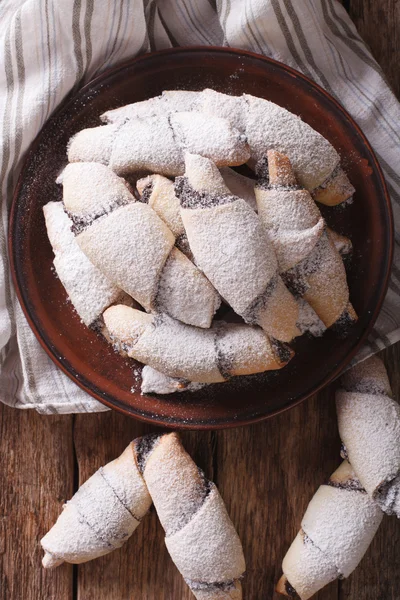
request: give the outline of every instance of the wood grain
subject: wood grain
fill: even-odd
[[[244,583],[245,599],[278,598],[274,593],[275,585],[281,574],[282,559],[299,528],[303,513],[312,495],[321,482],[325,480],[339,463],[340,440],[335,425],[335,410],[333,400],[327,390],[290,411],[262,424],[234,431],[218,432],[215,457],[218,467],[216,481],[243,542],[247,565],[247,571]],[[337,583],[333,583],[322,597],[326,600],[337,600]]]
[[[0,423],[1,441],[0,464],[1,483],[0,488],[0,600],[73,600],[72,567],[66,564],[54,571],[44,571],[41,567],[42,552],[40,548],[39,541],[53,523],[61,510],[63,503],[71,496],[73,484],[72,416],[41,416],[33,411],[23,411],[0,405]]]
[[[74,450],[81,484],[99,467],[119,455],[131,439],[150,431],[149,427],[114,413],[72,416],[44,416],[0,406],[0,428],[1,436],[0,471],[2,478],[0,495],[0,600],[194,600],[166,552],[162,530],[153,509],[123,548],[95,561],[73,568],[65,565],[53,571],[41,570],[39,540],[55,520],[65,500],[71,496],[79,481],[74,475]],[[247,563],[247,571],[244,586],[246,600],[279,599],[273,590],[280,573],[281,561],[298,528],[308,502],[319,485],[339,463],[339,444],[333,399],[327,390],[298,407],[270,421],[247,428],[211,433],[187,432],[183,434],[184,444],[195,460],[218,485],[243,542]],[[386,516],[379,531],[361,564],[348,580],[332,584],[315,596],[316,600],[400,600],[400,562],[397,551],[400,541],[400,521]],[[400,3],[395,0],[343,0],[359,30],[384,70],[395,91],[400,95],[399,58]],[[395,393],[400,399],[400,344],[384,352]]]
[[[399,58],[400,56],[400,3],[396,0],[350,0],[349,5],[349,12],[360,34],[369,46],[375,58],[382,68],[386,76],[389,83],[398,97],[400,96]]]

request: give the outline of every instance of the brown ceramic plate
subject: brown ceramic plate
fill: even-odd
[[[143,420],[166,426],[210,429],[246,424],[267,418],[300,402],[333,380],[349,362],[366,337],[377,316],[386,292],[391,263],[393,230],[390,202],[380,168],[366,138],[343,108],[316,84],[294,70],[268,58],[247,52],[230,49],[199,47],[164,51],[141,57],[107,72],[86,86],[65,104],[47,123],[31,147],[13,200],[9,234],[11,265],[18,296],[29,323],[43,347],[56,364],[82,388],[106,405]],[[64,289],[52,270],[52,251],[46,235],[42,207],[48,200],[61,200],[61,189],[55,183],[56,177],[66,162],[66,146],[70,137],[81,129],[99,124],[99,115],[107,110],[157,95],[166,89],[200,90],[206,87],[233,94],[247,93],[266,98],[299,115],[333,144],[342,156],[342,162],[357,191],[354,203],[347,207],[325,208],[323,213],[332,228],[350,237],[354,246],[354,254],[348,271],[351,299],[360,317],[347,339],[341,341],[330,331],[318,340],[303,336],[295,342],[296,356],[287,367],[278,372],[239,378],[193,393],[188,392],[160,397],[141,396],[139,391],[131,392],[132,385],[140,391],[140,381],[134,381],[132,366],[141,367],[119,357],[103,339],[85,327],[67,301]]]

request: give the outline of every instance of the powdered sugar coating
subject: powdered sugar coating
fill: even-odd
[[[362,392],[383,394],[392,397],[392,391],[388,375],[383,361],[378,356],[373,356],[359,363],[346,372],[341,378],[340,382],[343,389],[355,392]]]
[[[325,555],[343,577],[348,577],[357,566],[368,548],[382,520],[382,514],[380,508],[365,493],[356,490],[337,488],[332,486],[322,485],[311,501],[303,518],[301,526],[304,532]]]
[[[307,277],[307,282],[309,287],[304,295],[305,300],[310,304],[321,319],[326,327],[333,325],[349,307],[353,310],[349,302],[349,292],[346,274],[342,259],[336,250],[333,243],[325,232],[321,238],[313,253],[308,260],[308,268],[312,271]]]
[[[170,115],[170,122],[176,140],[183,153],[188,152],[194,154],[199,154],[210,159],[219,166],[241,165],[249,159],[250,154],[245,136],[240,134],[234,125],[230,125],[227,120],[217,115],[211,117],[195,112],[177,112]],[[184,164],[182,171],[174,174],[183,174]]]
[[[174,534],[166,536],[165,541],[168,550],[175,564],[186,580],[210,583],[231,581],[241,577],[245,570],[245,563],[241,543],[227,512],[222,499],[215,485],[211,484],[211,490],[205,499],[202,505],[190,521],[181,529]]]
[[[166,545],[176,565],[196,595],[196,590],[203,591],[199,598],[214,598],[215,596],[204,594],[207,590],[211,592],[213,584],[232,583],[231,589],[241,589],[232,582],[242,576],[245,569],[245,562],[240,541],[215,485],[207,481],[204,476],[183,448],[176,433],[163,436],[147,459],[143,475],[153,500],[159,518],[166,532]],[[242,595],[236,597],[240,600]]]
[[[339,155],[328,141],[299,117],[279,106],[267,100],[246,94],[236,97],[222,94],[210,89],[202,91],[201,110],[210,115],[217,114],[227,119],[246,135],[251,151],[252,159],[256,162],[264,156],[267,150],[276,150],[287,155],[293,164],[299,182],[308,189],[314,189],[325,182],[340,162]]]
[[[325,554],[305,535],[303,531],[299,531],[284,558],[282,564],[282,568],[285,575],[290,584],[296,591],[301,600],[307,600],[313,596],[316,592],[338,578],[338,573],[336,568]]]
[[[258,212],[261,220],[267,229],[269,238],[273,245],[277,256],[280,272],[284,273],[307,258],[318,243],[325,229],[325,223],[315,203],[307,190],[294,190],[283,187],[269,188],[257,185],[255,190]]]
[[[153,321],[140,336],[133,346],[128,348],[129,356],[170,376],[206,383],[225,381],[218,368],[215,346],[215,330],[205,330],[188,326],[165,315],[161,317],[153,317]],[[136,328],[137,313],[130,311],[129,318],[126,310],[120,317],[116,307],[112,307],[113,310],[105,311],[104,318],[108,330],[114,342],[124,343],[130,336],[130,331]],[[125,334],[123,338],[116,337],[116,333],[125,327]]]
[[[229,191],[213,164],[199,156],[186,155],[187,167],[186,176],[192,189],[198,192],[208,191],[217,189],[220,195],[228,197],[229,202],[219,204],[217,194],[214,207],[182,208],[181,213],[191,247],[198,265],[207,275],[216,288],[238,314],[245,311],[257,296],[261,294],[277,270],[277,262],[266,235],[257,217],[244,201],[235,197],[229,197]]]
[[[117,207],[136,201],[129,190],[126,182],[103,164],[94,162],[90,163],[81,162],[68,164],[56,182],[63,184],[63,201],[67,211],[77,218],[85,220],[88,224],[97,217],[111,211]]]
[[[351,203],[353,194],[355,193],[355,189],[349,180],[343,169],[338,165],[336,169],[331,174],[329,178],[321,185],[313,191],[313,196],[316,201],[329,206],[334,206],[341,203]]]
[[[199,152],[212,159],[220,166],[239,165],[244,163],[249,159],[250,153],[244,136],[231,126],[228,121],[217,116],[207,116],[200,113],[181,112],[165,116],[154,116],[144,119],[133,119],[119,125],[107,125],[81,131],[70,142],[68,154],[70,162],[83,161],[96,161],[107,165],[118,174],[122,174],[145,170],[166,175],[181,175],[184,170],[184,151]]]
[[[310,190],[317,188],[326,182],[338,166],[340,158],[333,146],[321,135],[296,115],[267,100],[246,94],[239,96],[231,96],[217,92],[211,89],[206,89],[199,93],[182,91],[164,92],[162,96],[150,99],[144,103],[129,105],[109,113],[107,118],[115,122],[121,122],[137,114],[160,114],[173,113],[181,109],[202,112],[210,116],[223,117],[246,136],[250,147],[252,160],[256,162],[271,148],[288,155],[295,169],[297,177],[303,186]],[[343,176],[336,185],[344,186]],[[346,191],[350,184],[346,177]],[[350,196],[353,191],[349,188]]]
[[[400,405],[390,397],[391,391],[386,371],[381,360],[375,357],[365,361],[342,378],[342,382],[346,389],[339,389],[336,393],[336,401],[339,432],[347,454],[356,473],[369,495],[376,500],[383,510],[389,514],[400,515]]]
[[[143,476],[157,512],[158,516],[167,536],[172,535],[183,528],[193,517],[204,503],[207,493],[206,481],[203,474],[184,449],[177,433],[171,433],[162,437],[157,445],[148,457],[144,471]]]
[[[321,219],[321,213],[307,190],[299,190],[282,187],[279,187],[266,189],[256,186],[257,207],[259,212],[260,217],[268,228],[282,227],[284,225],[286,230],[301,231],[314,227]]]
[[[175,194],[174,185],[173,181],[161,175],[154,174],[138,180],[136,184],[138,191],[141,195],[146,189],[145,200],[155,211],[177,237],[185,235],[185,231],[180,212],[180,203]],[[222,167],[220,171],[226,186],[232,194],[240,197],[246,201],[253,209],[256,209],[256,203],[254,190],[255,180],[251,179],[240,174],[228,167]]]
[[[219,297],[209,282],[181,252],[172,248],[175,242],[174,236],[153,210],[142,204],[134,204],[135,199],[127,188],[126,182],[107,167],[98,163],[69,163],[59,179],[63,183],[65,204],[75,220],[75,227],[87,230],[77,237],[77,241],[94,264],[115,283],[121,282],[120,286],[134,294],[136,300],[147,309],[154,308],[157,294],[161,309],[180,319],[198,326],[209,327],[215,311],[219,305]],[[56,267],[69,282],[77,276],[63,255]],[[85,272],[79,280],[81,287],[93,282],[84,279]],[[128,204],[134,205],[126,210],[115,210]],[[104,292],[100,285],[99,293]],[[74,240],[76,248],[82,253]],[[98,219],[109,214],[107,218]]]
[[[181,213],[188,237],[190,246],[198,266],[207,276],[213,285],[238,314],[245,314],[257,297],[263,294],[268,284],[275,275],[277,268],[275,254],[271,248],[266,233],[256,215],[243,200],[238,198],[234,202],[210,208],[182,209]]]
[[[157,293],[159,278],[167,258],[175,242],[174,236],[159,217],[147,205],[139,203],[132,203],[115,210],[108,215],[97,219],[91,226],[76,237],[79,246],[97,268],[148,310],[153,308]]]
[[[386,395],[361,393],[338,390],[336,394],[336,398],[339,432],[350,461],[361,482],[371,497],[376,497],[380,486],[395,479],[400,473],[400,405]]]
[[[298,295],[303,296],[318,315],[326,327],[333,325],[349,307],[349,294],[345,269],[341,257],[334,244],[334,237],[328,234],[324,220],[311,196],[307,190],[298,190],[279,185],[269,188],[261,178],[255,189],[259,215],[265,226],[276,253],[280,272],[284,275],[285,281],[290,282],[297,291]],[[270,151],[267,156],[270,169],[279,167],[280,163],[285,166],[287,171],[293,173],[291,165],[286,156]]]
[[[120,457],[99,470],[82,485],[74,496],[65,506],[56,523],[40,542],[46,553],[44,566],[55,566],[63,561],[78,564],[106,554],[123,545],[139,524],[140,520],[147,512],[151,504],[151,499],[143,480],[138,470],[133,454],[133,448],[131,443]]]
[[[266,295],[266,291],[274,278],[279,279],[277,275],[277,260],[266,231],[257,215],[244,200],[231,195],[215,165],[209,160],[201,156],[186,154],[186,177],[189,185],[187,191],[176,188],[181,201],[181,214],[185,227],[190,246],[197,264],[220,294],[236,312],[250,322],[258,323],[271,335],[283,341],[290,341],[296,333],[297,306],[293,298],[283,285],[275,287],[281,298],[276,310],[283,311],[283,318],[274,320],[275,312],[272,307],[274,291],[254,308],[254,304]]]
[[[190,260],[177,248],[173,248],[170,253],[165,263],[159,278],[156,305],[159,312],[167,312],[170,316],[190,324],[205,328],[210,327],[213,317],[221,302],[219,295],[208,280]]]
[[[72,222],[65,211],[62,202],[54,202],[52,201],[43,206],[43,212],[45,219],[46,227],[48,238],[52,247],[54,254],[57,255],[68,249],[73,242],[75,237],[72,231]]]
[[[195,382],[208,383],[223,382],[228,375],[234,375],[239,371],[243,373],[251,373],[280,368],[283,364],[275,355],[269,339],[261,329],[240,324],[232,324],[217,323],[210,329],[202,329],[186,325],[165,315],[155,315],[151,322],[141,323],[139,334],[137,324],[141,317],[138,310],[115,306],[104,312],[104,321],[112,340],[130,356],[170,376]]]
[[[173,175],[181,173],[183,168],[183,161],[182,152],[175,139],[174,131],[167,116],[160,116],[133,120],[122,125],[113,141],[113,146],[109,164],[110,168],[120,174],[146,170],[167,175]]]
[[[149,190],[146,200],[149,205],[159,216],[166,224],[172,232],[176,238],[186,233],[184,227],[180,213],[180,204],[178,199],[175,194],[173,181],[157,174],[154,174],[139,180],[136,185],[141,196],[146,188]]]
[[[246,135],[251,148],[252,158],[256,161],[263,157],[266,151],[272,149],[287,154],[293,166],[299,183],[307,189],[312,190],[323,184],[339,164],[340,158],[333,146],[320,134],[312,128],[299,117],[279,106],[266,100],[245,94],[244,98],[248,106],[246,120]]]
[[[93,265],[80,248],[71,230],[72,223],[65,211],[61,202],[50,202],[43,208],[45,217],[48,236],[55,255],[53,263],[58,276],[66,291],[76,311],[82,320],[87,326],[91,326],[101,315],[105,309],[113,303],[118,301],[122,302],[122,290],[108,279],[102,272]]]
[[[327,230],[330,237],[335,246],[336,250],[338,251],[341,256],[345,256],[351,253],[353,248],[352,243],[350,239],[328,228]]]
[[[180,379],[170,377],[158,371],[147,365],[145,365],[142,370],[141,375],[142,379],[141,388],[141,393],[145,395],[148,394],[167,394],[186,391],[196,391],[204,387],[206,384],[190,382]]]
[[[295,590],[302,600],[307,600],[319,590],[330,582],[339,577],[348,577],[357,566],[368,548],[382,520],[382,513],[377,504],[371,500],[362,488],[349,464],[345,460],[331,478],[329,484],[320,486],[310,503],[302,520],[301,530],[283,560],[283,572],[291,587]]]
[[[309,257],[320,240],[326,228],[322,217],[314,226],[303,231],[289,230],[284,230],[272,228],[268,230],[268,236],[274,248],[278,263],[280,272],[285,273]]]
[[[134,103],[103,113],[100,118],[104,123],[122,123],[131,119],[142,118],[146,118],[154,116],[163,116],[170,112],[174,112],[189,111],[195,109],[198,98],[198,92],[184,91],[164,91],[162,95],[143,101]]]
[[[67,153],[69,162],[98,162],[108,166],[111,156],[113,144],[116,135],[120,128],[120,125],[112,125],[105,127],[101,126],[82,130],[70,139],[67,150]]]
[[[254,211],[257,208],[254,189],[256,181],[237,172],[235,170],[228,167],[222,167],[220,170],[222,176],[225,184],[233,195],[237,196],[245,200]]]

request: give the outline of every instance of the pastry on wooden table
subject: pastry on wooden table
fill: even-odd
[[[188,110],[202,112],[210,116],[224,117],[235,127],[245,134],[250,148],[253,163],[257,162],[271,149],[279,151],[288,155],[294,167],[296,175],[302,186],[313,192],[316,200],[328,205],[338,204],[352,197],[354,189],[340,165],[340,157],[332,145],[321,135],[296,115],[267,100],[246,94],[239,96],[231,96],[208,89],[201,92],[173,91],[165,91],[161,96],[113,110],[102,115],[103,120],[110,123],[121,123],[133,118],[154,115],[163,115],[181,110]]]
[[[104,555],[122,546],[133,533],[151,506],[151,498],[142,477],[138,464],[139,458],[136,446],[133,441],[118,458],[101,468],[81,486],[71,500],[66,503],[56,523],[42,539],[41,544],[45,552],[43,563],[44,568],[56,567],[64,562],[79,564]]]
[[[326,327],[334,326],[341,333],[345,334],[349,326],[356,321],[357,317],[349,299],[349,293],[346,274],[342,259],[334,244],[335,235],[329,232],[318,208],[310,194],[307,190],[299,188],[294,171],[288,157],[275,151],[269,151],[265,160],[258,162],[259,178],[255,191],[259,217],[267,229],[269,238],[276,252],[280,272],[284,281],[295,295],[302,297],[310,304]]]
[[[241,543],[215,484],[207,480],[204,475],[184,449],[176,432],[165,435],[155,436],[150,440],[148,436],[140,440],[136,440],[136,450],[140,457],[140,468],[162,525],[166,533],[165,542],[172,559],[181,573],[197,600],[242,600],[241,579],[245,570],[245,561]]]
[[[93,265],[82,251],[77,243],[74,235],[71,230],[73,223],[64,210],[62,202],[49,202],[43,208],[48,236],[55,256],[53,262],[54,268],[72,304],[80,318],[86,326],[96,328],[101,320],[103,311],[113,303],[121,303],[132,304],[132,299]]]
[[[215,164],[211,160],[198,155],[186,154],[186,167],[185,176],[176,180],[175,185],[176,192],[181,204],[181,214],[192,253],[197,264],[226,302],[248,323],[260,325],[269,335],[281,341],[287,342],[300,333],[296,326],[298,308],[295,299],[285,286],[278,272],[278,265],[274,250],[263,225],[257,215],[244,200],[231,194]]]
[[[301,528],[283,560],[282,567],[283,575],[277,586],[277,591],[283,595],[293,599],[307,600],[332,581],[348,577],[358,565],[368,548],[381,522],[383,514],[378,505],[367,495],[348,462],[344,461],[325,484],[320,487],[309,504],[301,523]]]
[[[252,374],[282,368],[294,354],[285,344],[271,341],[262,329],[243,324],[215,322],[211,329],[202,329],[186,325],[163,314],[152,315],[121,305],[112,307],[104,312],[103,316],[109,338],[119,352],[137,360],[171,377],[179,378],[193,382],[208,383],[222,382],[232,376]]]
[[[400,517],[400,405],[392,398],[392,392],[384,363],[377,357],[371,357],[355,366],[343,375],[340,382],[340,388],[336,393],[336,400],[339,431],[343,444],[343,454],[347,457],[359,479],[370,497],[374,499],[384,512]]]
[[[155,212],[147,205],[136,201],[123,180],[105,166],[86,163],[68,164],[62,176],[64,203],[78,227],[76,242],[91,262],[112,282],[131,296],[147,310],[161,310],[187,323],[202,327],[209,327],[221,300],[208,280],[190,260],[174,246],[175,236]]]
[[[172,558],[197,600],[242,600],[241,579],[245,570],[245,561],[241,543],[227,512],[223,501],[214,483],[208,481],[184,449],[176,433],[164,434],[150,434],[132,441],[121,456],[100,469],[82,485],[74,496],[65,506],[56,523],[40,542],[44,550],[43,567],[49,568],[58,566],[64,562],[79,564],[104,555],[122,546],[132,534],[149,509],[153,500],[159,518],[166,532],[166,544]]]
[[[80,131],[69,141],[68,154],[69,161],[99,162],[108,166],[118,174],[125,174],[143,170],[172,176],[184,174],[184,151],[202,154],[210,158],[219,166],[231,166],[243,164],[248,160],[250,155],[245,136],[242,134],[225,119],[199,113],[181,112],[168,115],[132,120],[116,125],[107,125]]]

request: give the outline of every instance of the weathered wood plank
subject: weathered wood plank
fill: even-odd
[[[0,404],[0,427],[1,437],[0,470],[1,477],[0,494],[0,600],[72,600],[72,566],[66,565],[52,571],[44,571],[41,566],[42,552],[38,542],[56,520],[64,502],[71,496],[73,480],[72,416],[41,416],[33,411],[21,411]]]
[[[282,559],[299,528],[303,513],[314,492],[340,462],[338,455],[340,446],[335,420],[334,404],[327,391],[290,411],[262,424],[237,430],[220,432],[217,439],[216,460],[218,467],[217,482],[243,542],[247,563],[247,573],[244,582],[244,597],[248,599],[275,598],[274,588],[281,574]],[[315,598],[327,600],[337,600],[337,582]]]
[[[349,13],[355,23],[360,34],[369,46],[374,56],[382,68],[389,82],[398,97],[400,94],[400,80],[398,67],[400,54],[400,3],[396,0],[349,0]]]

